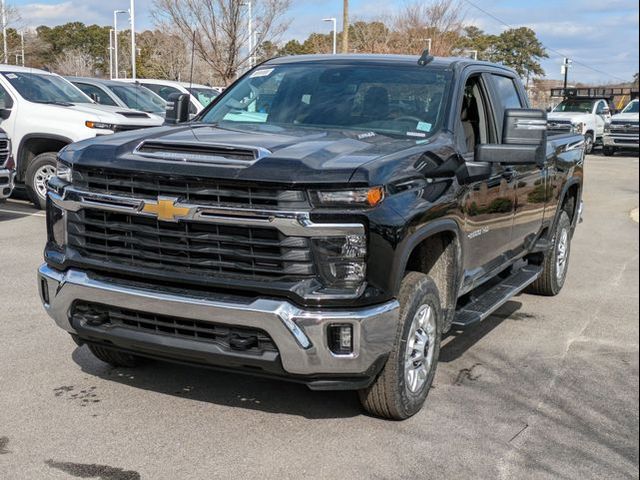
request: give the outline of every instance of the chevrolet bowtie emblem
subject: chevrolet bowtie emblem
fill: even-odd
[[[177,222],[178,219],[187,217],[191,213],[191,208],[178,206],[175,204],[179,199],[171,198],[159,197],[157,202],[150,201],[146,201],[142,209],[142,212],[156,215],[159,220],[170,222]]]

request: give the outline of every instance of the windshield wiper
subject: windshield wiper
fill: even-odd
[[[74,106],[74,104],[72,103],[61,101],[32,101],[35,103],[42,104],[46,104],[62,106]]]

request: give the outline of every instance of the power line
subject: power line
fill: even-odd
[[[592,71],[626,83],[628,80],[624,79],[598,69],[591,66],[550,47],[549,47],[541,42],[542,46],[547,50],[558,55],[559,56],[565,58],[571,58],[574,65],[579,65],[583,67]],[[493,14],[482,8],[477,5],[469,0],[462,0],[466,3],[480,11],[489,17],[493,19],[502,25],[512,30],[514,27]]]

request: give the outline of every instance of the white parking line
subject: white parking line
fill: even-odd
[[[46,214],[38,212],[31,212],[20,210],[4,209],[0,209],[0,213],[6,213],[19,214],[25,216],[29,216],[46,217]]]

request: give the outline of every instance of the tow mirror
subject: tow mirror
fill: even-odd
[[[547,114],[544,110],[522,109],[509,109],[505,111],[501,144],[488,144],[476,146],[475,162],[497,163],[509,165],[522,164],[534,164],[543,165],[546,160],[547,128]]]
[[[190,95],[185,93],[174,93],[169,96],[166,107],[165,124],[172,125],[189,122],[190,118],[189,113]]]
[[[94,102],[99,103],[100,103],[100,98],[98,94],[96,93],[92,93],[91,92],[90,97]]]

